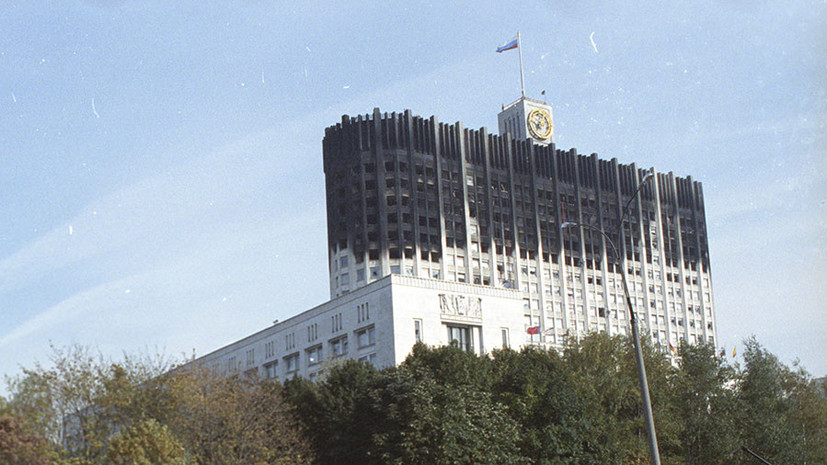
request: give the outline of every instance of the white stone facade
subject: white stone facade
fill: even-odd
[[[320,375],[327,367],[348,359],[364,360],[378,367],[392,366],[403,362],[418,339],[429,345],[447,345],[454,339],[465,349],[481,355],[506,344],[517,349],[530,342],[532,337],[526,331],[529,324],[525,299],[520,291],[391,274],[344,296],[334,299],[199,358],[195,361],[222,374],[272,378],[283,381],[296,375],[313,379]]]

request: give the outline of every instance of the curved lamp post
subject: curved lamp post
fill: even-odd
[[[561,230],[568,227],[585,227],[600,233],[611,247],[615,260],[622,268],[621,273],[622,285],[629,313],[637,368],[649,446],[652,465],[660,465],[660,459],[648,385],[641,345],[638,322],[628,288],[625,265],[621,263],[620,256],[614,243],[608,235],[601,229],[592,225],[573,222],[563,222],[561,226]],[[638,195],[643,186],[652,176],[651,170],[643,178],[635,191],[625,206],[618,228],[619,233],[628,214],[630,205]]]

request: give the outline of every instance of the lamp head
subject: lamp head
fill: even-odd
[[[563,229],[569,227],[577,226],[577,223],[568,221],[567,222],[563,222],[560,227]]]
[[[646,173],[641,181],[641,185],[642,184],[646,182],[651,178],[652,178],[654,174],[652,169],[648,170],[647,169]]]

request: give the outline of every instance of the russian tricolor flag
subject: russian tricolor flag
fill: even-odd
[[[519,43],[519,39],[515,36],[514,38],[499,46],[496,50],[497,53],[499,53],[510,50],[518,48]]]

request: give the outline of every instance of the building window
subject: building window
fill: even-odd
[[[343,330],[343,326],[342,313],[338,313],[338,314],[331,316],[331,332],[335,333],[335,332]]]
[[[471,328],[467,326],[462,326],[448,325],[448,338],[451,345],[455,345],[464,351],[468,352],[472,352],[473,348],[473,344],[471,332]]]
[[[318,337],[318,324],[315,323],[310,325],[307,328],[307,341],[310,342],[315,341]]]
[[[502,343],[502,347],[504,348],[508,348],[510,347],[510,343],[509,330],[508,328],[501,328]]]
[[[350,278],[349,274],[345,274],[341,275],[340,283],[342,286],[349,285],[350,283]]]
[[[525,315],[526,338],[526,342],[531,343],[540,343],[540,316],[533,316]],[[584,315],[583,308],[582,306],[577,306],[577,314],[578,320],[582,319]],[[533,328],[535,330],[528,331]]]
[[[369,303],[365,303],[357,306],[357,322],[362,323],[370,318],[369,307]]]
[[[299,370],[299,354],[297,353],[284,358],[285,364],[285,373],[293,373]]]
[[[359,362],[363,362],[368,363],[374,366],[376,366],[376,355],[375,353],[371,353],[360,357],[358,359]]]
[[[358,347],[361,348],[375,344],[375,326],[371,326],[359,330],[355,332],[357,339]]]
[[[255,365],[255,352],[254,348],[253,348],[246,350],[246,366],[249,367]]]
[[[346,256],[344,256],[340,258],[340,268],[346,268],[348,265],[348,257]]]
[[[275,343],[274,341],[270,341],[266,343],[265,344],[265,358],[267,359],[273,357],[275,354]]]
[[[365,281],[365,270],[364,268],[360,268],[356,270],[357,282],[360,282]]]
[[[347,336],[345,336],[334,340],[330,342],[331,348],[331,352],[333,357],[338,357],[346,355],[348,351],[348,340]]]
[[[285,336],[285,342],[286,350],[290,350],[294,348],[295,348],[295,333],[290,333]]]
[[[322,346],[321,345],[307,349],[307,355],[308,365],[311,366],[320,363],[323,359],[323,355]]]
[[[264,366],[264,374],[266,379],[275,379],[277,375],[277,362],[272,362],[265,365]]]
[[[422,342],[422,320],[418,319],[414,319],[414,328],[415,342]]]
[[[236,358],[237,357],[233,356],[228,359],[227,366],[227,371],[231,373],[235,372],[237,369],[237,365]]]

